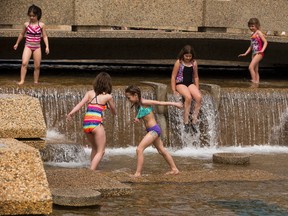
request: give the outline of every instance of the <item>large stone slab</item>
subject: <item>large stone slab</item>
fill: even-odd
[[[46,137],[46,127],[40,103],[38,99],[27,95],[19,94],[0,94],[0,138],[33,138],[42,138]]]
[[[101,201],[98,192],[100,192],[102,197],[120,196],[129,195],[132,193],[132,188],[129,186],[107,176],[95,171],[85,168],[70,169],[64,168],[50,168],[46,167],[46,172],[53,199],[53,204],[72,206],[79,206],[96,205],[101,203]],[[81,193],[78,193],[80,189]],[[65,198],[67,199],[65,202]]]
[[[52,199],[42,161],[38,150],[12,138],[0,138],[0,215],[36,214],[50,214],[52,211]]]

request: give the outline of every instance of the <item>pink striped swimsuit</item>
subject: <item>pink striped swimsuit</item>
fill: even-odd
[[[38,22],[38,26],[33,26],[29,24],[26,28],[26,41],[25,45],[33,51],[41,47],[40,42],[41,42],[42,30]]]

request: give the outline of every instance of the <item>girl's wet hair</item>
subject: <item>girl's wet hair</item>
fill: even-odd
[[[141,91],[139,87],[134,85],[132,85],[128,86],[125,90],[125,93],[128,93],[132,95],[138,94],[137,95],[139,99],[139,105],[141,102]],[[133,107],[135,104],[132,105],[132,106]]]
[[[40,20],[42,16],[42,12],[41,8],[40,8],[37,6],[33,4],[34,5],[32,5],[28,8],[28,12],[27,15],[29,16],[31,12],[36,15],[38,20]]]
[[[251,18],[250,20],[249,18],[248,25],[248,26],[253,25],[254,25],[258,28],[260,28],[260,21],[256,18]]]
[[[112,90],[112,79],[110,75],[108,73],[104,72],[100,72],[96,77],[93,83],[93,88],[96,94],[97,95],[105,93],[111,94]]]
[[[185,54],[192,54],[192,59],[196,58],[195,57],[195,53],[193,47],[190,45],[185,45],[181,50],[178,55],[178,59],[181,60],[183,59]]]

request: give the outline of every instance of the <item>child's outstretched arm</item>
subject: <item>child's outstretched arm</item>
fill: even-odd
[[[238,57],[242,57],[247,55],[252,51],[250,50],[252,49],[250,45],[249,47],[246,51],[246,52],[238,55]]]
[[[14,50],[17,50],[18,46],[20,42],[23,38],[25,34],[26,30],[26,25],[24,24],[21,32],[18,37],[16,42],[14,46],[13,45]]]
[[[143,99],[143,97],[141,101],[142,103],[142,104],[147,106],[152,105],[170,106],[174,106],[180,109],[184,107],[183,106],[182,102],[178,102],[164,101],[151,100]]]
[[[67,120],[70,120],[71,119],[73,114],[81,109],[85,104],[86,103],[87,103],[89,98],[88,93],[89,92],[87,92],[81,101],[67,114],[67,117],[66,115]]]

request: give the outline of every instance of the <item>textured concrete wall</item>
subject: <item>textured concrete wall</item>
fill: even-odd
[[[221,27],[247,29],[247,21],[252,17],[258,17],[262,24],[263,29],[275,31],[281,31],[288,30],[288,16],[286,16],[288,9],[287,0],[258,0],[257,2],[249,0],[182,0],[178,1],[174,0],[86,0],[64,0],[60,1],[56,0],[0,0],[1,13],[0,20],[0,26],[5,27],[5,25],[18,25],[29,19],[26,16],[28,7],[33,3],[42,8],[43,16],[43,22],[54,27],[58,25],[76,26],[122,26],[134,27],[157,28],[169,28],[195,30],[199,27]]]
[[[111,0],[101,1],[93,0],[95,1],[87,0],[75,0],[75,25],[85,25],[89,24],[96,25],[108,25],[140,27],[152,27],[156,28],[171,27],[175,28],[180,27],[186,29],[201,25],[202,19],[202,8],[203,4],[202,1],[196,0],[185,1],[167,0],[123,0],[119,1]]]
[[[22,25],[29,20],[27,16],[28,8],[33,4],[39,6],[42,10],[42,16],[41,20],[46,24],[51,25],[72,25],[74,22],[74,0],[60,0],[62,1],[54,0],[1,0],[0,3],[1,14],[0,19],[0,25]]]
[[[237,28],[248,29],[247,24],[248,20],[253,17],[257,17],[260,21],[262,29],[266,30],[277,31],[288,31],[288,18],[287,14],[288,8],[288,0],[259,0],[255,1],[247,0],[205,0],[204,5],[204,15],[203,20],[204,26],[211,27],[218,27]]]

